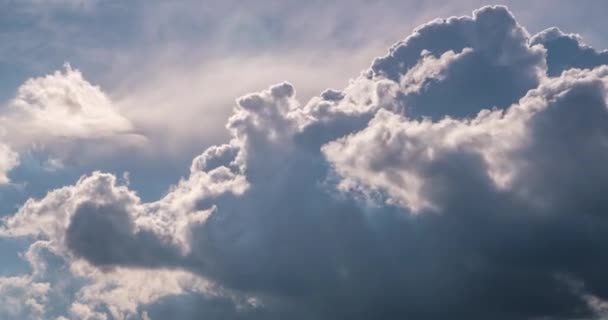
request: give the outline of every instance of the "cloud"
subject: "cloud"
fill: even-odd
[[[50,288],[49,283],[38,283],[34,282],[28,277],[5,277],[0,279],[0,315],[4,318],[36,319],[40,319],[44,316],[45,312],[46,295]]]
[[[419,27],[408,38],[392,47],[388,55],[376,59],[370,68],[375,76],[383,76],[398,82],[406,73],[405,82],[414,80],[406,74],[421,73],[421,68],[427,68],[429,64],[442,68],[440,80],[434,77],[424,77],[424,86],[415,92],[410,93],[406,91],[404,99],[409,116],[426,116],[438,119],[444,116],[460,117],[475,116],[479,110],[495,107],[504,108],[515,102],[530,89],[536,87],[545,67],[543,52],[540,46],[528,46],[528,34],[515,20],[505,7],[485,7],[473,12],[473,17],[453,17],[446,20],[439,19]],[[417,66],[418,70],[414,69],[421,55],[431,58],[454,60],[443,65],[433,62]],[[445,56],[450,53],[458,56]]]
[[[16,95],[0,109],[0,183],[9,183],[8,173],[22,164],[31,167],[32,159],[41,159],[40,167],[48,172],[64,168],[65,164],[81,164],[93,159],[107,157],[118,150],[139,149],[145,144],[146,139],[137,133],[131,121],[122,115],[113,102],[101,88],[92,84],[85,79],[80,71],[67,64],[62,69],[46,76],[28,79],[18,89]]]
[[[530,40],[532,44],[542,44],[547,50],[547,55],[548,75],[555,76],[566,70],[573,68],[589,69],[598,66],[608,64],[608,51],[597,51],[588,45],[584,44],[580,36],[576,34],[568,34],[564,33],[559,29],[554,27],[545,30],[537,34]]]
[[[203,148],[225,141],[231,137],[225,128],[225,123],[232,113],[234,98],[259,89],[261,82],[265,86],[270,83],[277,83],[286,78],[294,79],[301,96],[308,97],[317,95],[319,90],[328,86],[343,86],[350,77],[357,76],[360,66],[368,63],[369,59],[381,51],[375,47],[358,49],[356,54],[352,54],[351,49],[327,49],[313,55],[297,49],[286,49],[274,54],[268,53],[248,53],[234,52],[230,55],[212,56],[201,61],[175,62],[159,61],[127,80],[123,87],[117,90],[117,105],[132,122],[151,142],[151,148],[156,156],[168,154],[174,158],[187,156],[189,160]],[[319,69],[328,74],[319,79]],[[230,83],[230,86],[218,86],[217,83]],[[178,105],[180,112],[175,112]]]
[[[77,292],[75,301],[70,307],[72,316],[76,318],[87,319],[91,318],[95,315],[101,317],[111,315],[111,319],[124,319],[131,315],[142,315],[141,307],[168,296],[172,296],[190,294],[195,295],[203,299],[214,299],[215,294],[211,284],[187,272],[182,271],[162,270],[147,271],[123,269],[115,270],[111,273],[103,273],[84,269],[79,272],[90,279],[90,284],[83,287]],[[107,313],[98,310],[107,305]]]
[[[16,96],[2,112],[1,125],[6,130],[7,140],[21,150],[36,145],[44,147],[59,144],[66,140],[93,139],[100,139],[109,138],[132,134],[134,130],[131,123],[115,109],[112,102],[102,90],[85,80],[80,72],[65,64],[64,69],[43,77],[29,79],[19,88]]]
[[[8,146],[4,144],[0,144],[0,185],[8,183],[10,180],[7,174],[14,168],[19,164],[19,155],[15,152]]]
[[[341,90],[329,89],[303,105],[297,98],[295,87],[287,81],[239,98],[227,125],[230,141],[209,148],[191,162],[190,171],[159,200],[147,203],[112,174],[95,172],[41,198],[28,200],[15,214],[2,220],[1,236],[30,238],[33,243],[28,258],[40,280],[52,271],[42,250],[62,262],[75,288],[62,316],[77,318],[162,318],[175,313],[178,317],[328,319],[410,318],[419,319],[537,319],[598,318],[608,297],[605,214],[608,204],[600,192],[608,181],[603,165],[608,161],[608,67],[568,70],[553,77],[548,59],[560,48],[533,41],[505,7],[482,7],[469,16],[426,23]]]
[[[582,174],[575,169],[587,160],[600,165],[605,154],[608,134],[603,125],[608,119],[605,101],[606,67],[587,72],[575,70],[567,71],[561,78],[546,78],[537,89],[532,90],[516,104],[505,110],[484,110],[473,119],[457,120],[448,118],[437,122],[426,120],[413,120],[388,111],[380,110],[364,130],[324,145],[323,150],[335,169],[345,179],[340,183],[344,189],[382,189],[390,201],[413,211],[428,209],[441,210],[441,204],[430,199],[448,184],[435,170],[444,171],[442,163],[449,164],[451,157],[471,157],[480,165],[474,169],[485,176],[496,190],[516,192],[525,197],[557,192],[560,185],[577,181]],[[560,195],[539,202],[556,204],[562,199],[569,199],[573,197],[570,190],[568,196]],[[547,161],[552,157],[560,157],[559,166],[548,172],[552,166]],[[559,176],[561,183],[548,184],[546,180]],[[597,167],[593,171],[595,176],[601,169]],[[590,183],[591,176],[583,179]],[[533,185],[539,189],[529,190]]]
[[[175,193],[156,203],[142,204],[136,194],[117,182],[113,175],[98,173],[83,178],[75,185],[53,191],[39,201],[31,200],[23,206],[17,214],[4,220],[6,236],[29,236],[35,239],[25,257],[32,267],[34,280],[42,278],[64,283],[50,291],[48,300],[65,305],[68,312],[58,313],[76,318],[105,319],[109,315],[118,320],[139,313],[139,307],[170,295],[194,294],[211,298],[219,294],[208,281],[186,270],[175,270],[183,264],[188,228],[202,222],[209,212],[192,210],[188,212],[187,197],[200,199],[203,185],[208,191],[212,187],[208,178],[217,180],[217,190],[207,192],[225,192],[225,174],[219,170],[214,177],[193,174],[190,180],[199,179],[200,186],[184,180]],[[161,269],[145,271],[139,268],[149,268],[152,263]],[[72,296],[74,300],[63,301],[65,296]],[[193,195],[187,194],[188,189],[192,189]],[[175,197],[179,197],[180,202],[176,204]],[[122,246],[122,251],[115,250]]]
[[[20,136],[26,139],[43,142],[47,139],[60,138],[96,138],[129,132],[132,128],[131,124],[115,110],[110,100],[101,90],[84,79],[80,71],[74,69],[69,65],[65,65],[64,69],[44,77],[29,79],[18,90],[17,96],[11,101],[3,118],[3,125],[8,126],[17,124],[21,130]]]

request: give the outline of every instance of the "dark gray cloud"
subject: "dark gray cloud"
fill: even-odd
[[[446,116],[459,117],[475,116],[480,110],[495,107],[504,108],[517,101],[530,89],[536,87],[544,65],[543,51],[529,46],[527,34],[505,7],[485,7],[474,12],[472,17],[453,17],[446,20],[436,20],[420,27],[410,37],[392,47],[389,54],[374,61],[371,68],[375,76],[384,76],[397,82],[420,61],[420,56],[429,53],[437,58],[449,51],[460,53],[467,48],[471,49],[444,68],[442,79],[427,78],[420,90],[404,97],[407,113],[413,116],[426,116],[436,119]]]
[[[179,263],[180,255],[178,251],[158,238],[155,234],[149,231],[136,231],[134,224],[127,208],[118,204],[99,204],[84,202],[77,207],[66,230],[66,245],[73,253],[86,259],[93,264],[103,266],[121,265],[136,266],[164,266]]]
[[[608,52],[604,51],[597,51],[591,47],[583,43],[581,37],[575,34],[566,34],[557,28],[549,28],[534,36],[531,40],[531,44],[542,44],[547,50],[547,58],[548,74],[551,76],[557,76],[562,72],[571,68],[585,68],[589,69],[598,66],[608,64]]]
[[[565,319],[602,317],[600,304],[608,299],[607,202],[601,191],[608,182],[603,166],[608,161],[608,67],[567,71],[559,77],[550,77],[557,63],[547,61],[561,46],[551,46],[545,32],[532,40],[505,7],[484,7],[470,16],[425,24],[343,90],[329,90],[301,106],[292,85],[285,82],[240,98],[227,126],[233,138],[226,144],[212,147],[193,160],[189,176],[178,183],[158,202],[144,203],[125,186],[120,186],[112,175],[96,173],[39,200],[31,200],[5,222],[4,233],[13,236],[28,235],[51,241],[50,248],[75,264],[82,259],[111,273],[110,267],[140,270],[183,269],[214,284],[218,291],[172,290],[170,296],[138,300],[138,311],[152,318],[271,319]],[[98,313],[112,306],[92,306]]]

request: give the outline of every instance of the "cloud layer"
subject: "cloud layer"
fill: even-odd
[[[604,54],[582,44],[579,38],[553,28],[531,37],[504,6],[477,9],[472,16],[436,20],[424,25],[376,60],[343,90],[329,89],[302,105],[292,84],[284,82],[240,98],[226,126],[232,138],[226,143],[210,147],[192,161],[190,172],[157,201],[146,202],[113,174],[95,172],[37,199],[29,199],[15,214],[4,219],[0,235],[31,240],[26,256],[33,273],[0,280],[0,293],[28,299],[27,310],[7,302],[0,313],[23,318],[126,319],[201,318],[228,319],[447,319],[532,319],[601,318],[608,298],[606,219],[608,204],[601,192],[608,182],[604,165],[608,160],[608,72]],[[68,110],[74,100],[63,99],[48,112],[74,117],[73,127],[60,125],[51,131],[69,137],[119,136],[133,128],[118,114],[110,113],[106,97],[69,68],[53,77],[76,78],[79,90],[87,90],[86,99],[96,99],[74,115]],[[17,101],[37,101],[27,89],[47,80],[35,80],[23,88]],[[35,114],[30,112],[24,120],[10,122],[34,127]],[[55,89],[34,96],[54,97]]]

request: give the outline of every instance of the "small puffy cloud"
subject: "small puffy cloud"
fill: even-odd
[[[51,143],[55,140],[68,139],[94,139],[129,133],[134,129],[128,120],[119,114],[106,94],[98,87],[93,85],[84,79],[80,71],[66,65],[64,69],[43,77],[30,79],[19,88],[16,96],[9,104],[2,114],[2,125],[7,128],[7,133],[16,140],[16,144],[44,144]]]
[[[469,17],[450,18],[423,25],[341,90],[328,89],[304,105],[298,100],[294,86],[287,81],[239,98],[227,125],[231,140],[209,148],[191,162],[190,172],[157,201],[145,202],[112,174],[96,172],[40,198],[27,201],[14,215],[3,219],[1,236],[30,238],[33,242],[26,256],[33,268],[36,281],[48,280],[52,289],[59,287],[49,255],[64,263],[62,279],[73,286],[62,317],[99,319],[165,318],[169,315],[237,319],[446,319],[544,319],[599,318],[605,311],[608,289],[607,202],[601,192],[608,182],[605,166],[608,161],[608,67],[570,69],[554,77],[547,59],[559,49],[531,39],[505,7],[484,7]],[[108,131],[110,136],[122,132],[118,127]]]
[[[109,97],[99,87],[92,84],[85,79],[80,71],[66,64],[63,69],[42,77],[29,79],[19,87],[16,95],[0,112],[0,127],[2,131],[1,141],[17,153],[24,155],[30,152],[41,153],[47,158],[45,168],[52,170],[62,167],[65,160],[75,161],[105,154],[109,151],[138,145],[143,142],[143,137],[137,134],[131,122],[121,114]],[[2,157],[0,168],[4,171],[16,166],[16,157],[3,146],[2,153],[9,156]]]

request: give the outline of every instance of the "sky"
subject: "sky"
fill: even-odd
[[[0,277],[0,319],[107,320],[210,319],[469,319],[607,319],[608,313],[608,201],[604,194],[608,181],[608,50],[605,1],[438,1],[286,1],[0,0]]]

